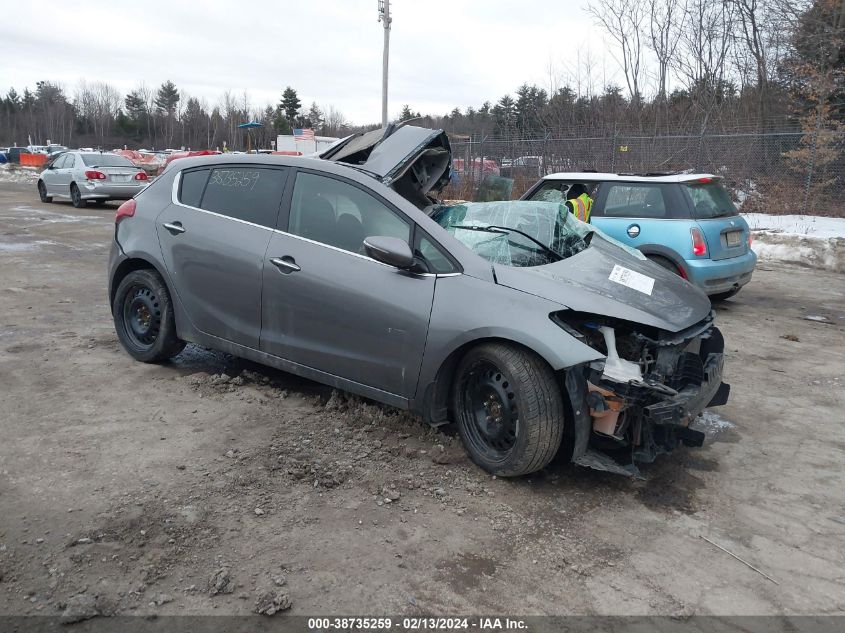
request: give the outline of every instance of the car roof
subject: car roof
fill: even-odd
[[[179,171],[195,167],[212,166],[223,164],[245,164],[275,166],[280,166],[310,168],[340,174],[351,171],[364,172],[344,163],[335,162],[311,156],[296,156],[265,154],[242,154],[225,153],[221,154],[181,158],[172,161],[166,168],[166,172]]]
[[[705,173],[671,173],[649,174],[612,173],[594,172],[560,172],[544,176],[543,180],[561,180],[585,182],[602,181],[632,182],[667,183],[681,183],[695,181],[703,179],[716,179],[721,180],[721,176]]]

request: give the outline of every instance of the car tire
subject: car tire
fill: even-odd
[[[125,350],[138,361],[152,363],[164,361],[176,355],[185,347],[186,343],[177,337],[173,305],[169,292],[163,280],[155,270],[143,269],[131,272],[122,279],[116,291],[112,305],[112,312],[117,336]]]
[[[498,476],[509,477],[524,475],[542,469],[553,459],[561,445],[564,423],[564,402],[560,387],[551,367],[535,353],[515,345],[488,342],[472,349],[463,357],[457,368],[452,396],[452,408],[458,431],[469,457],[483,469]]]
[[[46,186],[43,181],[39,180],[37,187],[41,203],[51,203],[54,199],[50,196],[48,196]]]
[[[71,200],[73,207],[78,208],[85,208],[88,202],[81,198],[81,193],[75,183],[70,184],[70,190]]]
[[[655,263],[679,276],[683,276],[680,269],[673,261],[666,257],[658,255],[646,255],[647,259]]]
[[[742,288],[735,288],[729,291],[721,293],[717,293],[709,296],[711,303],[724,301],[736,295]]]

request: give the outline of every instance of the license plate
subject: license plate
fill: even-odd
[[[130,175],[118,174],[114,174],[111,176],[111,180],[115,182],[129,182],[131,178],[131,176]]]
[[[734,231],[726,233],[726,238],[727,246],[731,247],[740,245],[742,240],[742,231]]]

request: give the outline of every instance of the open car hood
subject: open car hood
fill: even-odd
[[[320,154],[320,158],[356,166],[368,172],[419,207],[424,208],[432,203],[427,194],[439,191],[448,184],[451,170],[451,150],[448,138],[443,131],[408,125],[391,125],[386,128],[350,136],[336,143]]]
[[[678,332],[699,322],[710,313],[711,303],[707,296],[698,288],[673,273],[654,263],[634,257],[621,248],[595,234],[589,247],[570,257],[554,263],[533,267],[516,267],[494,264],[497,283],[557,302],[575,311],[616,318],[651,326],[672,332]]]

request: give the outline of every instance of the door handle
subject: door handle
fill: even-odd
[[[301,270],[300,266],[296,264],[294,259],[288,255],[281,258],[271,258],[270,262],[278,268],[283,273],[288,274],[292,272],[297,272]]]
[[[176,221],[171,223],[164,223],[163,225],[171,234],[175,235],[180,234],[185,232],[186,230],[179,221]]]

